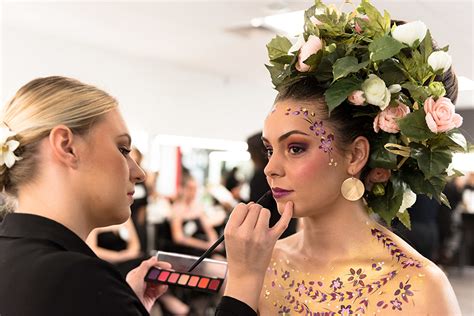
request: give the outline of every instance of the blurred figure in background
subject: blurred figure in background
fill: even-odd
[[[238,202],[243,202],[243,199],[241,198],[240,191],[243,185],[242,181],[238,179],[237,175],[238,169],[239,168],[235,167],[227,174],[224,185],[229,192],[231,193],[233,198]]]
[[[262,141],[262,133],[259,132],[247,138],[248,150],[251,156],[251,159],[254,165],[254,172],[250,182],[250,201],[256,202],[261,196],[271,189],[264,173],[264,169],[268,161],[265,147]],[[281,217],[277,209],[276,203],[274,200],[268,208],[271,212],[270,223],[270,227],[274,226]],[[297,219],[293,218],[289,223],[288,227],[280,237],[280,239],[287,237],[295,233],[297,229]]]

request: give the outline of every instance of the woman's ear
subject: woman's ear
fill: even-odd
[[[71,167],[75,169],[77,166],[78,161],[77,148],[77,136],[72,133],[71,129],[64,125],[58,125],[51,130],[49,136],[49,142],[53,156],[55,157],[57,161],[67,166]]]
[[[366,137],[358,136],[352,143],[350,146],[350,151],[348,155],[349,157],[349,162],[347,168],[348,174],[355,175],[359,174],[367,163],[370,153],[370,146],[369,142]]]

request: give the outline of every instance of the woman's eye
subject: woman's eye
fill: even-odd
[[[273,154],[273,150],[270,148],[266,148],[265,152],[267,157],[269,158]]]
[[[304,152],[305,149],[303,147],[299,146],[290,146],[289,148],[289,152],[292,154],[299,154],[303,152]]]
[[[121,153],[125,156],[129,155],[131,151],[131,150],[125,147],[120,147],[119,149]]]

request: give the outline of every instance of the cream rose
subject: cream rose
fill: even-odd
[[[364,92],[360,90],[355,90],[357,91],[354,91],[349,95],[348,100],[351,103],[355,105],[360,106],[365,104],[365,101]]]
[[[416,40],[422,41],[426,35],[427,31],[427,27],[423,22],[419,21],[413,21],[415,22],[410,22],[402,25],[396,26],[392,33],[392,37],[398,41],[408,45],[408,46],[412,46]]]
[[[428,63],[435,72],[442,69],[444,74],[451,66],[452,62],[452,60],[451,56],[447,53],[443,51],[434,51],[436,52],[432,52],[428,58]]]
[[[397,107],[389,107],[384,110],[378,114],[374,120],[373,127],[375,132],[378,133],[381,128],[384,132],[392,133],[398,133],[400,130],[398,125],[397,120],[406,116],[410,111],[409,107],[404,104],[399,102]]]
[[[430,130],[434,133],[445,132],[462,125],[463,119],[460,115],[455,113],[454,106],[449,98],[443,97],[438,98],[438,100],[434,101],[433,97],[430,97],[424,101],[424,110],[426,114],[425,119],[428,126]]]
[[[317,53],[322,48],[323,44],[320,38],[316,36],[312,35],[310,35],[305,43],[301,46],[300,51],[298,57],[298,61],[296,65],[296,69],[301,72],[306,72],[310,70],[310,66],[304,63],[310,56]]]
[[[368,79],[365,80],[362,84],[362,89],[364,92],[365,97],[367,102],[374,105],[378,106],[383,110],[389,105],[391,96],[390,92],[386,86],[384,81],[374,74],[370,74]]]

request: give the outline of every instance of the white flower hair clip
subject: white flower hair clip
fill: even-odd
[[[6,165],[9,169],[14,165],[16,161],[23,159],[15,155],[14,152],[20,145],[19,141],[12,139],[8,140],[10,138],[16,135],[16,134],[12,132],[9,128],[5,127],[0,127],[0,166]]]

